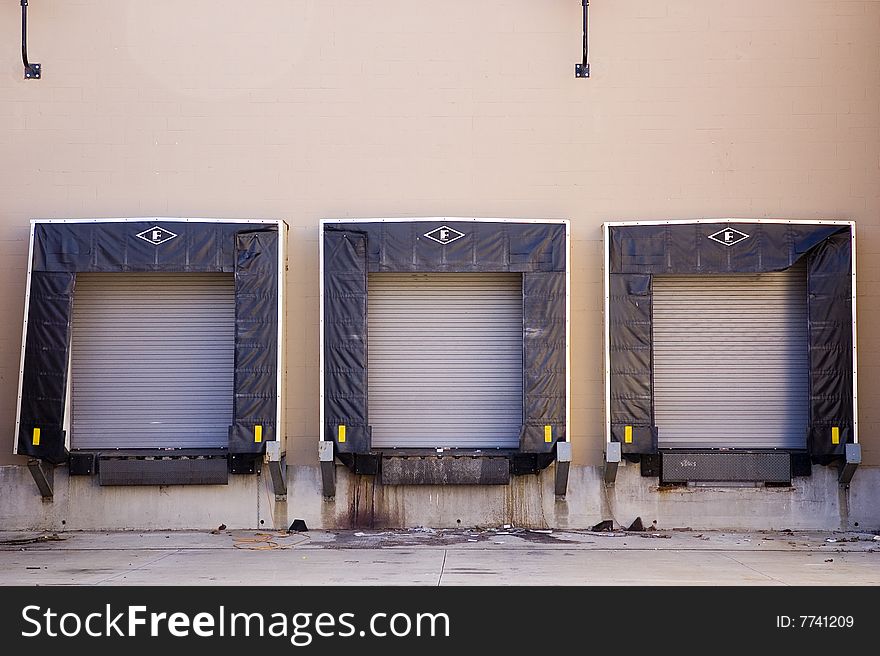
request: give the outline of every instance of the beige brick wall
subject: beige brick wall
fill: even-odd
[[[30,217],[206,216],[283,218],[291,225],[287,350],[287,432],[295,461],[313,463],[318,432],[317,221],[325,217],[419,216],[562,217],[572,220],[572,428],[576,463],[599,463],[602,449],[601,224],[604,220],[715,217],[840,218],[859,222],[860,417],[866,464],[880,464],[880,337],[874,330],[880,321],[880,174],[880,1],[810,0],[595,0],[591,7],[591,80],[573,78],[581,42],[581,4],[576,0],[449,0],[438,4],[407,0],[152,0],[80,0],[31,3],[29,54],[45,68],[41,81],[23,81],[19,53],[19,3],[0,5],[0,341],[0,426],[7,427],[0,463],[11,459],[28,225]]]

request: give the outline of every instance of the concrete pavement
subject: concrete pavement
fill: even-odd
[[[880,538],[871,533],[646,531],[640,532],[535,531],[510,527],[490,529],[418,529],[391,531],[351,531],[291,533],[269,531],[133,532],[0,533],[0,585],[429,585],[880,585]]]

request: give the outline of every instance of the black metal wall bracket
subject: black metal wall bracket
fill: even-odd
[[[839,484],[843,487],[849,486],[857,468],[861,462],[861,449],[859,444],[849,443],[845,445],[845,456],[839,464]]]
[[[575,65],[575,78],[590,78],[590,65],[588,61],[589,50],[588,47],[588,26],[589,4],[589,0],[582,0],[583,10],[583,47],[582,62]]]
[[[286,474],[286,464],[284,456],[281,449],[281,443],[278,441],[270,441],[266,443],[266,450],[265,459],[270,475],[274,493],[277,501],[286,498],[287,493]]]
[[[27,51],[27,14],[28,0],[21,0],[22,18],[22,40],[21,44],[22,58],[24,69],[24,79],[41,79],[41,64],[29,62]]]
[[[568,483],[570,466],[572,454],[571,453],[571,442],[558,442],[557,446],[555,480],[555,497],[562,498],[566,496]]]
[[[622,452],[620,442],[608,442],[606,445],[604,475],[604,483],[607,485],[612,485],[615,483],[618,471],[618,468],[622,458]]]
[[[27,466],[37,486],[44,501],[52,501],[54,493],[54,474],[55,466],[50,463],[46,463],[38,459],[30,459]]]
[[[333,441],[323,440],[319,442],[319,457],[322,482],[322,494],[327,499],[333,499],[336,494],[336,476],[334,456],[334,445]]]

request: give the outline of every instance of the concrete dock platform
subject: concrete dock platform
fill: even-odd
[[[497,585],[714,585],[825,585],[829,586],[880,585],[880,535],[851,532],[746,532],[648,531],[640,532],[538,531],[509,527],[489,529],[416,529],[389,531],[359,530],[292,533],[271,531],[153,532],[75,532],[53,533],[0,532],[0,585],[414,585],[418,586]]]

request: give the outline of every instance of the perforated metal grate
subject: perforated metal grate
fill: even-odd
[[[671,451],[662,453],[662,462],[661,481],[670,483],[681,482],[765,482],[788,483],[791,479],[791,455],[786,452],[695,452]]]

